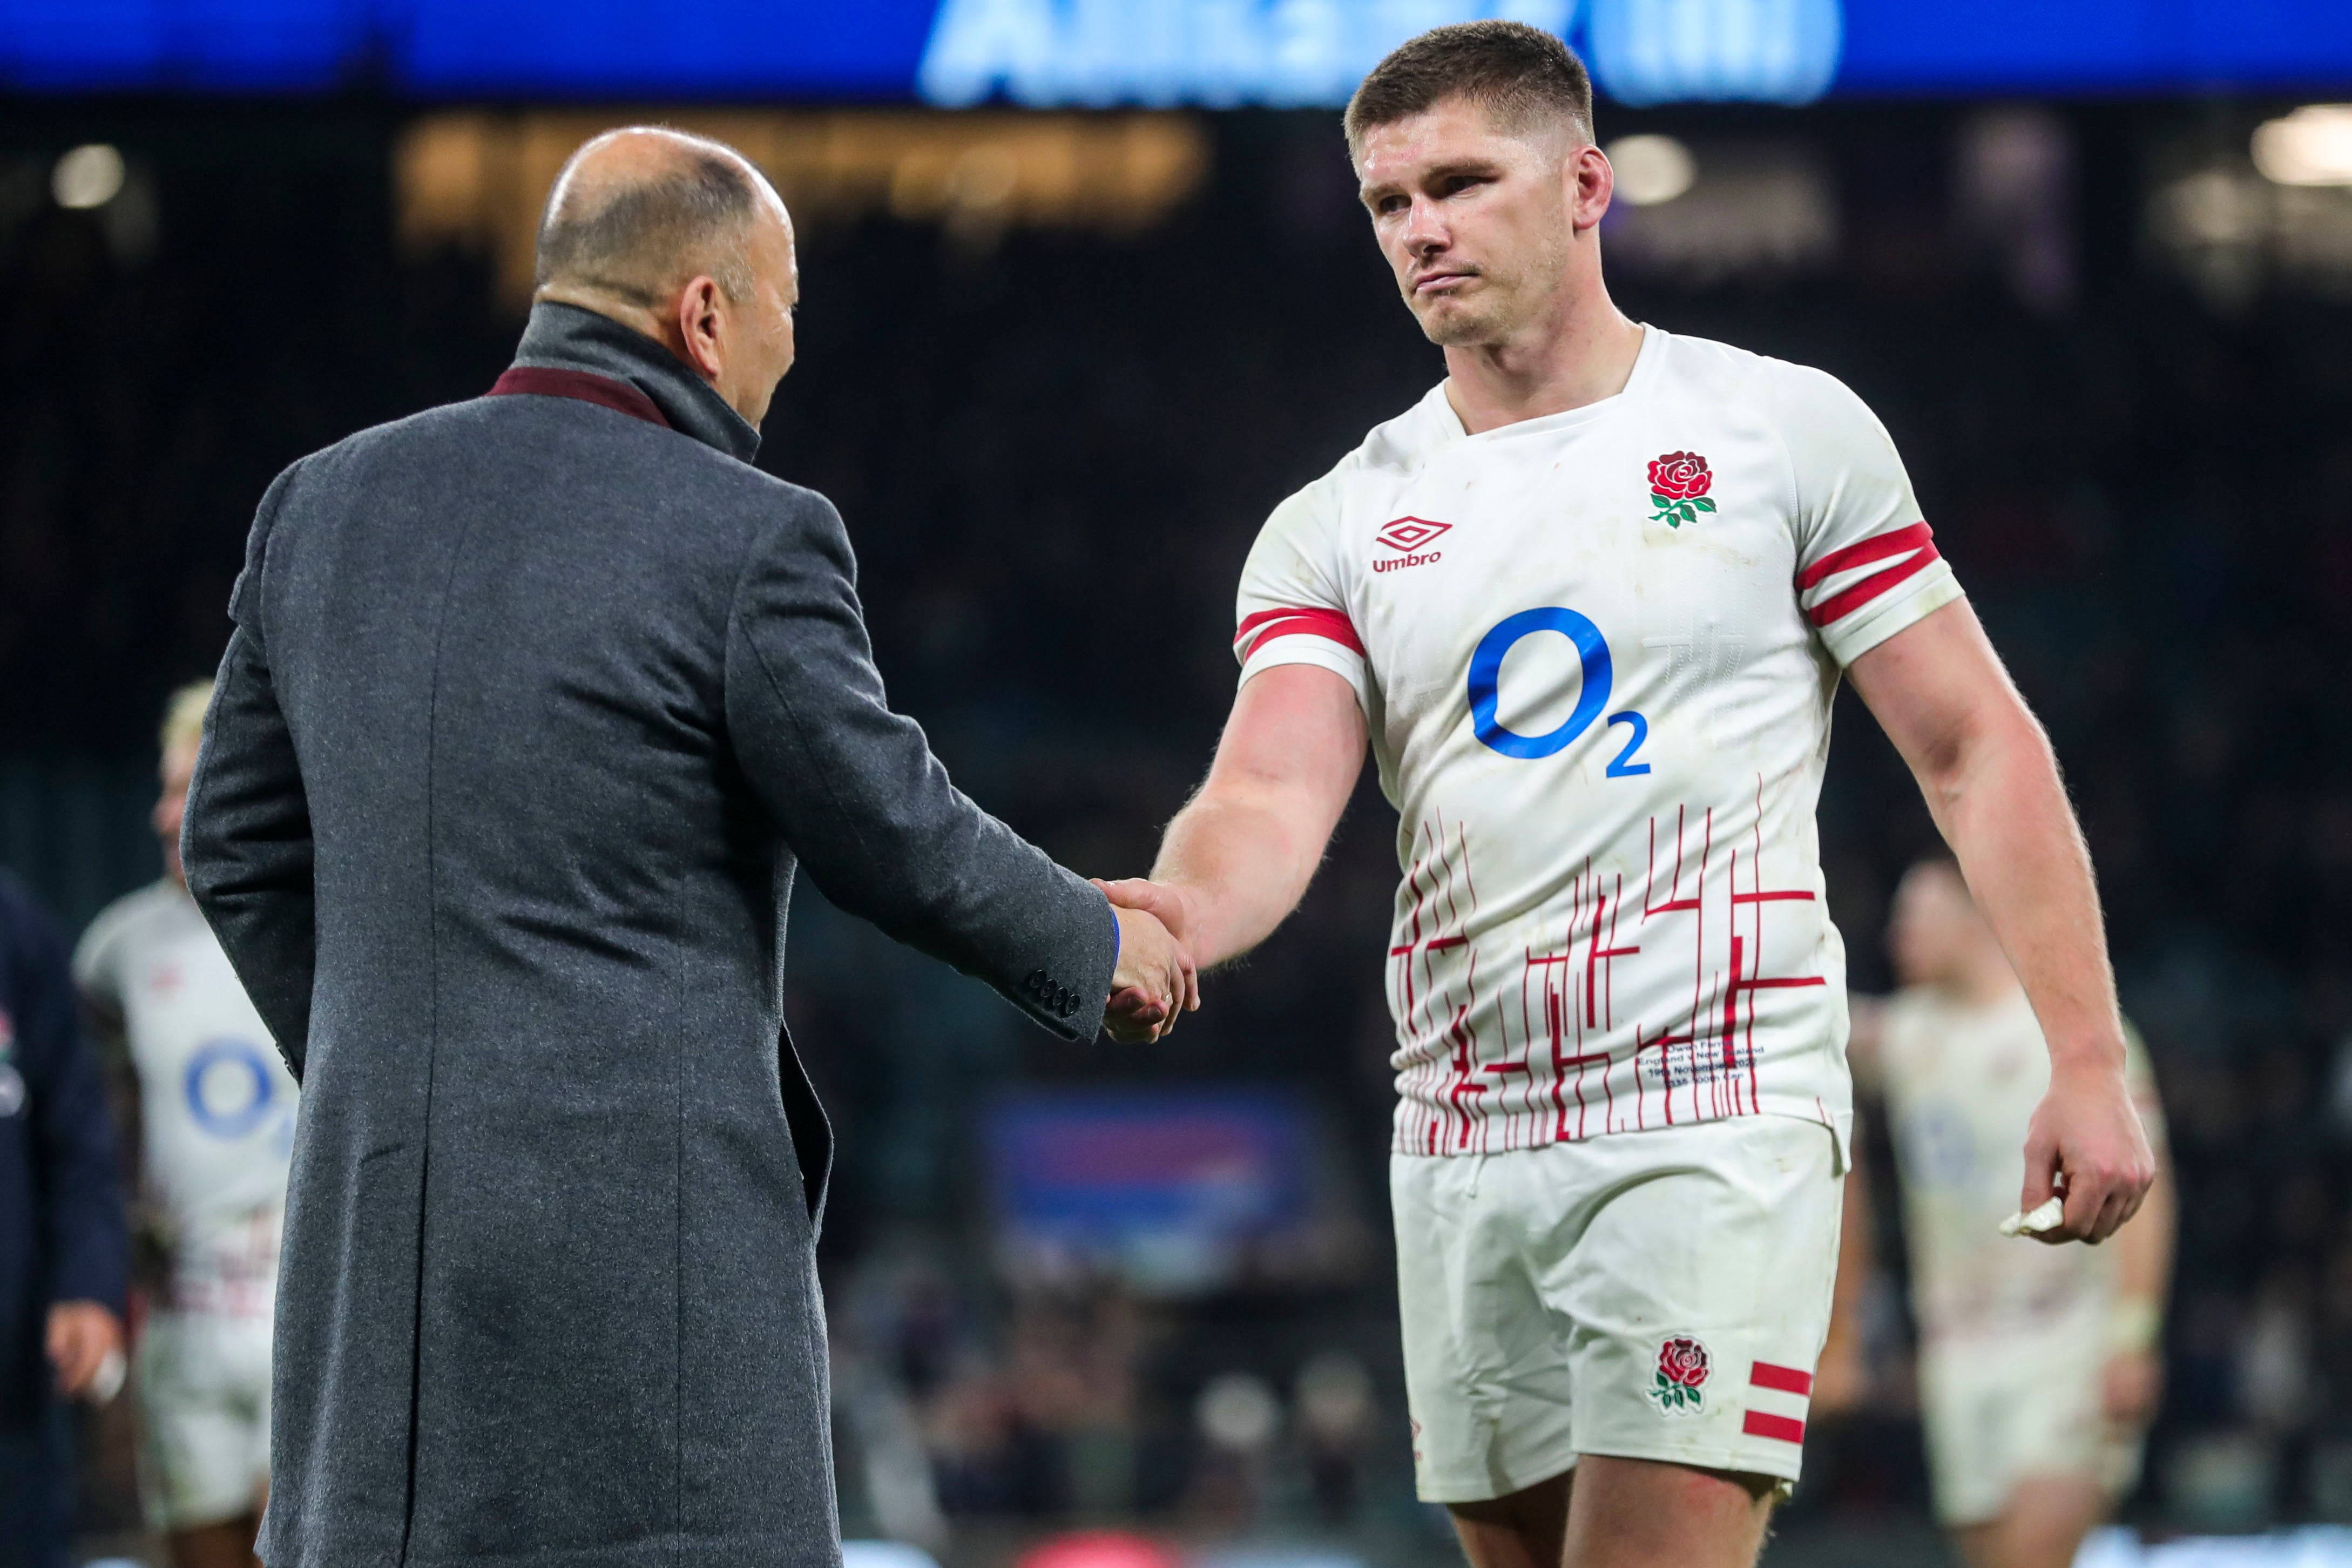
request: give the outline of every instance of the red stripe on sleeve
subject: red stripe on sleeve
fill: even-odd
[[[1802,1445],[1805,1425],[1802,1421],[1750,1409],[1745,1415],[1742,1430],[1745,1435]]]
[[[1338,611],[1321,608],[1299,607],[1264,611],[1244,618],[1237,630],[1235,643],[1246,656],[1274,638],[1294,635],[1313,635],[1332,641],[1360,656],[1364,653],[1363,646],[1348,616]]]
[[[1801,591],[1809,591],[1829,577],[1885,557],[1931,544],[1933,531],[1924,521],[1908,527],[1870,537],[1825,555],[1801,573],[1796,584]]]
[[[1813,1382],[1813,1374],[1796,1369],[1756,1361],[1751,1367],[1751,1384],[1761,1388],[1809,1397]]]
[[[1871,576],[1818,604],[1808,614],[1815,627],[1826,627],[1867,604],[1941,559],[1932,545],[1925,545],[1910,559]]]

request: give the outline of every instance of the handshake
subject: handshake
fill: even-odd
[[[1093,882],[1111,901],[1118,925],[1119,948],[1104,1027],[1112,1038],[1122,1043],[1150,1043],[1171,1033],[1181,1014],[1199,1008],[1197,966],[1186,942],[1191,912],[1186,896],[1174,886],[1139,879],[1111,882],[1097,879]]]

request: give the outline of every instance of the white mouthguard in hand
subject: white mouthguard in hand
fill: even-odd
[[[1999,1228],[2001,1236],[2013,1237],[2022,1234],[2044,1232],[2057,1227],[2063,1221],[2064,1206],[2063,1196],[2054,1195],[2029,1214],[2021,1212],[2001,1222]]]

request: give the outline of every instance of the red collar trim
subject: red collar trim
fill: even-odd
[[[561,368],[517,366],[506,370],[490,389],[489,396],[526,395],[569,398],[593,404],[667,429],[673,426],[651,398],[629,383],[590,373]]]

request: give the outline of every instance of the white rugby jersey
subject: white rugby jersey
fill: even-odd
[[[1281,664],[1316,664],[1349,679],[1365,710],[1384,791],[1402,816],[1389,994],[1398,1032],[1396,1150],[1419,1154],[1486,1152],[1745,1114],[1791,1114],[1843,1129],[1850,1120],[1843,946],[1825,912],[1813,820],[1842,665],[1961,595],[1933,543],[1889,436],[1852,392],[1825,374],[1650,327],[1625,390],[1591,405],[1468,436],[1439,387],[1273,513],[1244,567],[1238,605],[1242,679]]]
[[[143,1185],[165,1224],[172,1256],[171,1306],[185,1310],[267,1317],[273,1301],[298,1089],[202,914],[184,887],[166,879],[117,900],[94,921],[75,952],[76,977],[86,997],[121,1017],[140,1087]]]
[[[2038,1333],[2083,1318],[2103,1319],[2119,1285],[2116,1247],[2049,1247],[2000,1236],[1998,1226],[2019,1205],[2028,1125],[2050,1082],[2045,1040],[2022,989],[1990,1005],[1975,1005],[1925,987],[1902,991],[1888,1003],[1877,1058],[1899,1174],[1916,1316],[1926,1340]],[[2153,1141],[2164,1132],[2147,1059],[2136,1034],[2126,1030],[2126,1077]]]

